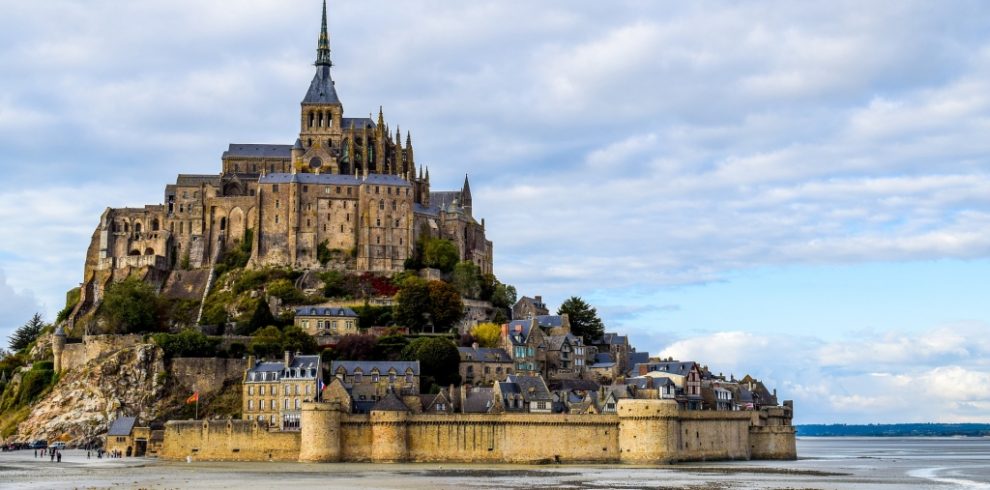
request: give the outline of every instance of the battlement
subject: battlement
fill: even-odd
[[[789,424],[754,425],[752,412],[682,411],[670,400],[619,400],[617,414],[562,415],[556,414],[415,414],[399,411],[374,411],[370,414],[349,414],[342,411],[338,403],[305,402],[302,407],[301,431],[297,432],[280,432],[252,421],[173,421],[166,425],[162,457],[169,459],[185,459],[258,461],[273,460],[311,462],[386,462],[539,463],[552,462],[575,463],[663,463],[686,461],[740,459],[792,459],[796,457],[793,428]],[[775,416],[789,416],[789,412],[766,412]]]

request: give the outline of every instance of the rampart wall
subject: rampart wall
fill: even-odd
[[[174,377],[179,386],[190,392],[198,392],[201,396],[219,391],[226,382],[239,380],[243,377],[246,366],[246,361],[242,359],[216,358],[174,358],[171,362],[170,374]]]
[[[516,414],[416,414],[401,412],[374,412],[368,415],[342,413],[337,405],[326,403],[303,403],[301,432],[271,432],[251,421],[172,422],[167,425],[162,457],[182,460],[189,455],[197,459],[230,461],[296,460],[306,462],[388,462],[549,463],[631,463],[644,464],[686,461],[741,459],[794,459],[796,454],[789,410],[754,418],[759,422],[775,422],[771,425],[754,425],[752,412],[680,411],[674,402],[660,400],[621,400],[616,414],[594,415]]]
[[[112,352],[143,343],[143,336],[135,334],[125,335],[87,335],[83,336],[82,342],[68,343],[64,346],[61,356],[62,369],[67,370],[76,368]]]

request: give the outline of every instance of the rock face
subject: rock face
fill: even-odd
[[[75,369],[65,372],[49,394],[35,405],[28,419],[21,423],[18,428],[17,440],[28,441],[38,439],[63,440],[72,445],[82,444],[93,440],[105,431],[109,423],[118,416],[136,416],[143,421],[154,419],[161,409],[159,402],[164,398],[165,390],[162,374],[165,368],[163,351],[154,344],[140,344],[110,353]]]

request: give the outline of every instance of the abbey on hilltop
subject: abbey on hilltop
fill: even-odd
[[[318,251],[321,247],[335,256],[349,258],[349,267],[356,272],[389,272],[402,270],[418,239],[424,236],[449,239],[457,246],[461,259],[473,261],[483,273],[492,273],[492,242],[486,239],[484,221],[477,222],[472,215],[472,194],[466,175],[461,190],[431,192],[429,170],[415,161],[411,136],[389,128],[379,107],[377,120],[370,117],[346,117],[331,74],[332,64],[324,2],[322,24],[318,42],[314,77],[301,102],[299,135],[294,144],[231,144],[223,154],[221,173],[209,175],[180,174],[165,190],[164,203],[135,208],[107,208],[102,215],[88,250],[79,310],[98,302],[106,285],[137,273],[149,281],[163,283],[173,270],[207,268],[223,251],[250,239],[250,266],[288,266],[300,269],[320,267]]]

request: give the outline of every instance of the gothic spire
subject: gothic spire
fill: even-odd
[[[324,0],[323,5],[321,31],[318,42],[318,54],[315,66],[333,66],[330,57],[330,51],[327,24],[327,19],[326,0]]]

